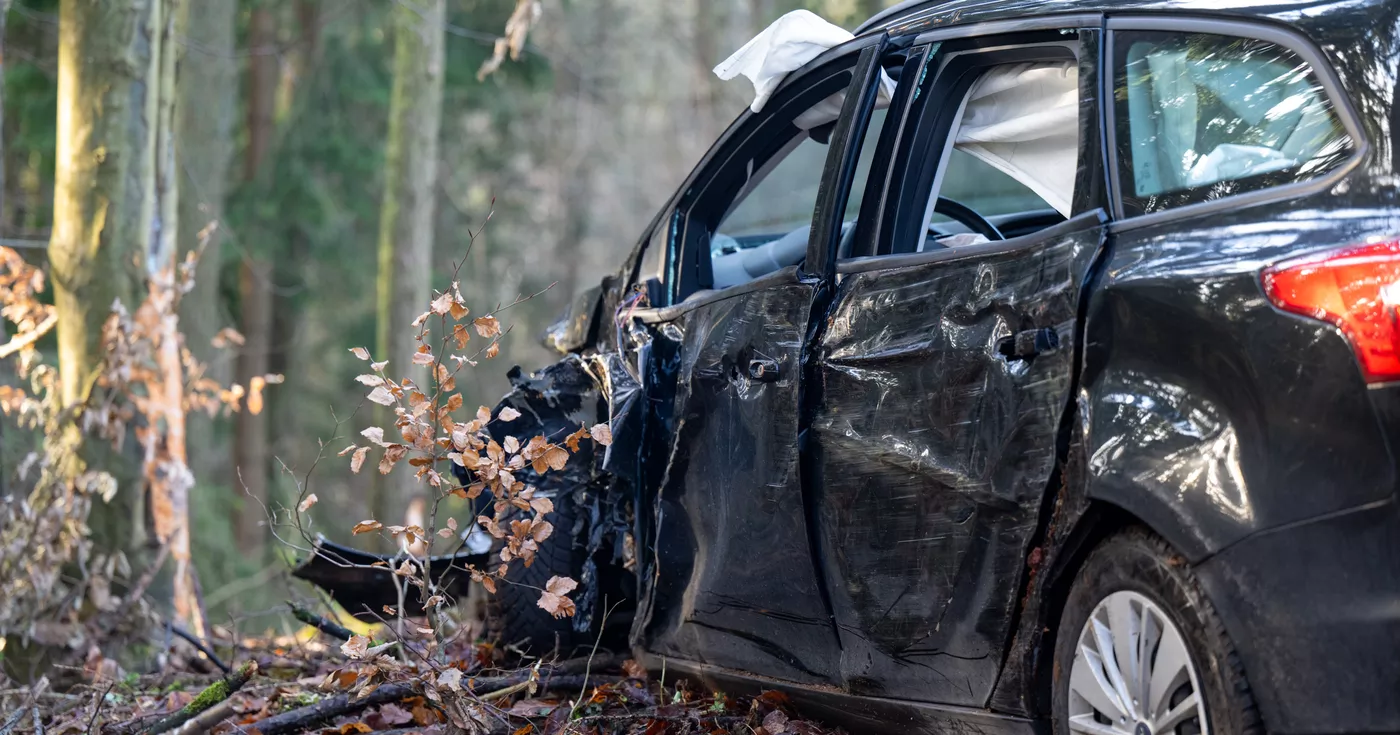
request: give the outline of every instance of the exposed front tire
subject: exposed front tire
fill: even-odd
[[[1053,728],[1056,735],[1075,733],[1091,735],[1194,735],[1263,733],[1263,727],[1237,652],[1187,563],[1166,542],[1143,529],[1130,529],[1107,539],[1086,558],[1068,595],[1056,638],[1053,675]]]
[[[575,523],[576,509],[571,493],[564,492],[554,497],[554,510],[547,517],[556,530],[540,544],[533,561],[529,567],[518,561],[512,562],[503,583],[498,584],[497,593],[488,596],[486,620],[487,638],[502,646],[512,646],[534,656],[548,655],[557,649],[560,655],[566,656],[592,643],[592,635],[574,631],[572,618],[555,618],[537,605],[541,592],[552,577],[557,576],[581,580],[588,552],[575,542],[572,530]]]

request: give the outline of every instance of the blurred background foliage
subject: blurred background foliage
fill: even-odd
[[[511,0],[446,0],[445,71],[432,261],[438,290],[489,213],[493,215],[463,271],[462,293],[480,310],[546,289],[543,294],[506,312],[502,322],[510,328],[500,356],[459,380],[467,403],[493,404],[507,388],[505,373],[513,363],[533,370],[553,360],[538,339],[574,293],[616,269],[651,217],[713,141],[752,98],[747,81],[720,83],[709,70],[781,14],[804,7],[850,29],[894,0],[545,0],[522,56],[481,81],[476,76],[516,3]],[[193,0],[189,13],[232,10],[232,49],[190,35],[181,39],[182,68],[198,62],[213,81],[201,92],[233,100],[217,140],[180,139],[181,199],[219,218],[220,246],[203,269],[216,324],[185,324],[190,336],[206,342],[221,324],[266,340],[269,370],[286,375],[286,383],[268,390],[266,449],[242,472],[264,472],[271,501],[295,494],[294,478],[314,467],[310,488],[319,496],[316,531],[347,542],[351,524],[369,516],[370,473],[354,476],[335,454],[369,419],[352,416],[362,394],[352,380],[362,367],[346,348],[375,344],[377,244],[394,55],[390,16],[398,0]],[[52,220],[59,0],[13,0],[4,31],[4,192],[0,239],[41,263]],[[250,503],[233,463],[234,421],[220,418],[192,433],[189,452],[199,482],[191,493],[195,555],[212,623],[273,605],[286,570],[265,530],[254,545],[240,539],[234,521]],[[252,71],[257,65],[273,79],[271,127],[261,165],[248,165]],[[247,263],[266,262],[273,311],[264,335],[251,334],[245,315]],[[32,441],[11,423],[0,424],[0,494],[11,484]],[[213,182],[193,161],[211,147],[231,158],[222,178]],[[219,352],[191,344],[225,380],[233,374],[237,349]],[[182,233],[203,225],[181,222]]]

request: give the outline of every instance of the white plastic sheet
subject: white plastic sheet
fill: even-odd
[[[1077,166],[1079,121],[1077,66],[1072,62],[1035,62],[995,67],[984,74],[970,90],[955,140],[955,146],[1007,174],[1034,192],[1064,216],[1070,215]]]
[[[754,84],[755,96],[750,108],[755,113],[761,111],[785,77],[829,49],[852,40],[853,34],[805,9],[786,13],[712,70],[720,79],[727,81],[739,76],[747,77]],[[808,130],[838,118],[844,99],[844,92],[829,97],[798,116],[794,123],[799,129]],[[877,106],[887,106],[895,87],[894,81],[882,71],[881,86]]]

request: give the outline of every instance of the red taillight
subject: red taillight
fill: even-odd
[[[1396,320],[1396,307],[1400,305],[1400,242],[1385,242],[1338,250],[1323,255],[1280,264],[1263,271],[1263,285],[1268,298],[1281,309],[1332,323],[1341,329],[1353,347],[1368,383],[1400,380],[1400,328]]]

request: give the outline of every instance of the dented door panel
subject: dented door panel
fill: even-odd
[[[984,706],[996,680],[1022,584],[1028,546],[1055,463],[1057,431],[1070,398],[1076,319],[1082,282],[1103,238],[1099,215],[1093,212],[1035,236],[976,248],[965,254],[952,251],[847,263],[815,352],[812,477],[820,492],[820,555],[827,571],[842,647],[841,675],[851,692],[970,706]]]
[[[656,502],[653,589],[643,633],[646,648],[655,653],[806,683],[834,682],[836,642],[812,561],[800,483],[798,442],[799,358],[812,300],[813,286],[788,272],[784,283],[754,290],[700,306],[655,327],[653,350],[670,341],[661,354],[679,354],[671,447]]]

